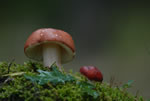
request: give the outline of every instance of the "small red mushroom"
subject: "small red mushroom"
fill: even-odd
[[[103,76],[101,72],[97,67],[93,66],[82,66],[80,69],[80,73],[87,77],[89,80],[99,81],[102,82],[103,80]]]

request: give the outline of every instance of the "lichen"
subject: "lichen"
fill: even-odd
[[[125,89],[121,86],[122,87],[109,86],[111,85],[105,82],[102,83],[98,82],[93,82],[89,83],[89,80],[83,76],[78,73],[74,73],[70,72],[68,73],[63,71],[64,74],[69,74],[77,79],[76,81],[70,82],[65,82],[65,84],[59,83],[61,84],[54,85],[50,82],[47,83],[43,85],[39,85],[38,83],[34,83],[29,80],[25,78],[24,74],[26,73],[31,74],[29,73],[40,74],[36,71],[39,69],[51,72],[51,70],[47,68],[43,67],[43,65],[39,63],[29,61],[27,62],[26,62],[22,65],[14,63],[15,62],[11,63],[3,62],[0,63],[0,101],[144,101],[143,97],[141,96],[135,96],[131,94]],[[92,84],[95,87],[89,90],[87,84]],[[82,83],[86,83],[85,87],[84,88]],[[87,90],[86,88],[87,85]]]

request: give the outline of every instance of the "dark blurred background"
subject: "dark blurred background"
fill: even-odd
[[[0,61],[10,61],[14,58],[17,63],[23,64],[23,62],[29,60],[24,54],[23,50],[25,41],[32,32],[39,28],[47,28],[49,27],[54,28],[61,29],[71,34],[75,42],[76,50],[76,55],[75,59],[71,62],[64,65],[66,70],[73,69],[73,71],[79,71],[80,66],[87,65],[94,65],[98,67],[102,72],[104,76],[104,81],[109,83],[111,77],[115,77],[115,81],[125,83],[129,80],[134,80],[133,87],[129,90],[135,94],[137,90],[147,99],[150,98],[150,87],[149,89],[150,81],[150,17],[150,10],[149,3],[144,2],[140,1],[133,2],[124,0],[125,1],[116,2],[96,0],[32,0],[4,0],[0,2]]]

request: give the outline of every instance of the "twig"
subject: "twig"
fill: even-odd
[[[15,73],[7,74],[1,76],[17,76],[22,75],[26,72],[17,72]]]
[[[15,79],[8,77],[4,82],[4,84]]]
[[[115,82],[114,83],[115,79],[115,76],[111,76],[110,81],[110,87],[112,87],[113,86]]]
[[[10,71],[10,68],[12,64],[15,60],[16,59],[11,59],[13,60],[9,63],[8,68],[8,75]]]

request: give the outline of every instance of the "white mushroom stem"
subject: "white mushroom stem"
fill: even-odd
[[[56,64],[60,69],[61,67],[61,49],[58,45],[50,43],[46,43],[44,44],[43,45],[43,65],[46,67],[50,67],[55,61],[56,63]]]

